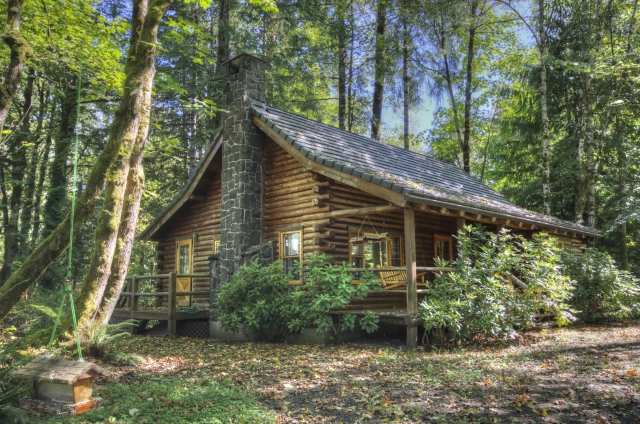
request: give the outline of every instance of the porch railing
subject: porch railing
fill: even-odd
[[[166,320],[168,323],[168,333],[172,335],[176,335],[176,323],[178,319],[193,318],[197,318],[190,313],[180,313],[177,309],[177,298],[181,296],[204,295],[209,295],[210,289],[203,290],[177,291],[177,278],[209,278],[209,274],[200,273],[180,274],[173,272],[166,274],[144,275],[142,276],[135,275],[126,277],[126,282],[125,291],[120,293],[120,298],[127,298],[130,306],[129,311],[120,310],[116,309],[113,316],[124,317],[128,317],[136,319],[151,319]],[[139,311],[139,299],[143,297],[153,297],[160,298],[167,297],[167,310],[159,311]],[[139,289],[139,282],[145,280],[154,280],[159,281],[169,279],[168,291],[142,292]]]
[[[348,271],[351,273],[355,273],[368,271],[376,273],[392,271],[405,271],[408,269],[405,267],[386,267],[384,268],[352,268]],[[455,270],[451,267],[416,267],[416,272],[431,272],[435,273],[440,272],[449,272]],[[406,290],[385,290],[385,292],[406,292]],[[426,294],[427,290],[418,289],[417,292],[419,294]]]

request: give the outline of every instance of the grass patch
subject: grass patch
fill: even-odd
[[[275,414],[266,408],[255,394],[227,383],[209,379],[196,379],[155,377],[145,381],[141,381],[128,385],[110,383],[94,391],[94,396],[102,397],[104,401],[102,408],[70,418],[46,415],[40,417],[42,422],[53,423],[85,422],[90,423],[192,423],[266,423],[275,422]]]

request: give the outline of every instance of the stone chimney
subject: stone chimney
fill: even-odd
[[[224,108],[230,112],[223,119],[224,126],[222,152],[221,238],[219,249],[219,263],[216,277],[212,275],[213,290],[219,284],[224,284],[244,261],[243,253],[262,242],[263,157],[264,147],[261,131],[253,124],[250,109],[251,100],[265,102],[265,62],[261,59],[243,52],[223,63],[224,83]]]

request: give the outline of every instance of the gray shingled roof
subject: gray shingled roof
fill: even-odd
[[[472,213],[483,213],[500,218],[517,220],[527,223],[594,236],[602,235],[597,230],[519,207],[498,193],[454,165],[375,140],[355,134],[268,106],[262,102],[252,101],[251,106],[252,113],[308,158],[318,163],[358,177],[407,196],[408,201],[456,208]]]

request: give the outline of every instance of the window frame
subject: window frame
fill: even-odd
[[[438,259],[439,257],[438,241],[444,241],[449,243],[449,257],[448,261],[453,261],[454,258],[453,253],[453,239],[452,235],[438,234],[434,234],[434,260]]]
[[[568,252],[566,251],[573,253],[573,243],[570,241],[558,239],[556,239],[556,242],[559,246],[562,252]]]
[[[389,235],[390,239],[395,238],[399,239],[400,247],[400,263],[399,267],[405,267],[404,242],[404,235],[391,233]],[[354,238],[359,236],[359,234],[376,234],[375,231],[358,230],[352,229],[348,229],[348,239]],[[390,262],[397,258],[392,257],[391,241],[388,241],[386,246],[387,254],[387,261]],[[353,246],[349,241],[348,245],[349,253],[349,263],[353,265]],[[357,257],[362,257],[363,268],[367,268],[364,259],[364,243],[363,246],[363,252],[362,256],[354,256]],[[394,267],[394,265],[388,265],[382,267]]]
[[[284,260],[290,258],[298,258],[300,267],[300,279],[296,280],[290,280],[289,283],[291,285],[302,285],[302,275],[303,253],[303,229],[297,229],[295,230],[280,231],[279,236],[279,259],[282,263],[284,268]],[[299,251],[299,255],[294,255],[284,256],[284,237],[289,234],[293,234],[298,232],[300,242]]]

